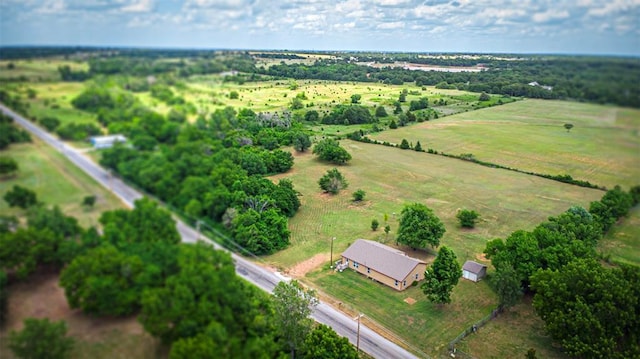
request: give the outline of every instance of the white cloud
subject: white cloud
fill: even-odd
[[[153,8],[153,0],[139,0],[131,4],[125,6],[121,8],[121,11],[126,12],[148,12],[152,10]]]
[[[405,23],[403,22],[397,21],[399,22],[390,22],[382,23],[377,25],[376,28],[381,29],[400,29],[405,27]]]
[[[398,6],[405,5],[410,3],[410,0],[374,0],[374,4],[382,6],[390,6],[390,7],[394,6]]]
[[[640,0],[611,0],[602,6],[592,7],[588,10],[588,14],[593,16],[600,17],[618,13],[627,12],[633,10],[638,11],[636,8],[640,7]],[[636,17],[638,14],[636,11]]]
[[[555,20],[559,20],[568,18],[571,14],[566,10],[559,11],[551,9],[544,12],[536,13],[532,16],[532,20],[537,23],[543,23]]]
[[[44,14],[55,14],[60,13],[65,11],[67,7],[64,1],[65,0],[48,0],[44,2],[43,6],[37,9],[36,12]]]

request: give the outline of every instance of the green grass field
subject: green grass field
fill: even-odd
[[[341,143],[354,156],[350,165],[338,167],[350,183],[349,188],[336,196],[322,194],[316,182],[324,172],[333,166],[318,162],[312,154],[296,154],[294,170],[274,178],[285,177],[292,179],[297,190],[301,192],[302,207],[290,223],[292,246],[264,259],[272,266],[295,273],[297,268],[320,258],[320,265],[328,265],[331,238],[335,236],[333,260],[357,238],[374,239],[394,246],[399,215],[405,203],[420,202],[427,204],[444,221],[447,231],[440,243],[454,249],[461,264],[467,259],[484,260],[482,254],[486,241],[499,237],[504,238],[517,229],[531,229],[549,216],[559,214],[573,205],[588,206],[589,202],[601,198],[604,192],[570,185],[504,170],[492,169],[471,163],[429,154],[345,140]],[[416,289],[400,294],[358,276],[331,275],[322,272],[311,274],[306,278],[328,295],[352,306],[354,311],[362,311],[413,345],[431,355],[441,352],[451,340],[469,325],[487,315],[497,303],[493,293],[483,282],[475,286],[467,282],[461,282],[454,295],[454,302],[443,310],[436,309],[424,300],[424,296]],[[464,230],[459,227],[455,214],[459,208],[475,209],[481,214],[481,221],[474,230]],[[375,232],[370,229],[371,219],[377,218],[383,228],[385,213],[392,230],[388,238],[381,229]],[[365,203],[355,204],[351,201],[351,192],[361,188],[367,193]],[[398,320],[398,313],[406,311],[407,304],[401,301],[408,296],[419,300],[402,319]],[[412,255],[430,261],[434,258],[431,252],[413,252],[410,248],[400,247]],[[468,299],[475,291],[481,299]]]
[[[60,58],[48,58],[46,59],[12,60],[6,60],[0,61],[0,79],[15,79],[20,78],[35,82],[44,81],[60,81],[60,76],[58,69],[59,66],[69,66],[73,71],[88,70],[88,63],[64,60]],[[9,64],[13,64],[13,69],[10,68]]]
[[[462,113],[452,116],[372,135],[377,140],[398,143],[404,138],[413,143],[420,141],[424,149],[430,148],[450,154],[458,155],[469,152],[481,160],[534,172],[553,175],[570,174],[575,178],[610,187],[619,184],[626,188],[640,183],[640,110],[571,102],[532,100],[525,100],[488,109]],[[574,127],[569,133],[562,126],[566,123],[572,123]]]
[[[38,200],[48,205],[58,205],[64,213],[77,217],[83,226],[96,225],[100,214],[104,211],[123,207],[121,201],[72,164],[58,152],[35,138],[33,143],[13,144],[9,150],[2,151],[2,155],[7,155],[15,159],[19,165],[19,170],[16,176],[0,179],[0,197],[17,184],[36,191]],[[0,214],[23,216],[24,210],[16,208],[10,208],[3,199],[0,203]],[[86,210],[81,203],[84,197],[89,195],[96,195],[97,199],[94,209]]]
[[[604,238],[600,241],[599,246],[600,251],[606,256],[610,255],[612,259],[625,263],[640,266],[640,251],[638,247],[640,244],[640,206],[635,206],[630,212],[628,216],[620,220],[617,225],[613,226]]]

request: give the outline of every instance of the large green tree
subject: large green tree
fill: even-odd
[[[11,175],[18,171],[19,166],[15,159],[5,156],[0,156],[0,175]]]
[[[405,205],[402,211],[399,225],[397,241],[399,243],[407,245],[413,248],[425,248],[429,245],[436,247],[440,244],[440,239],[444,234],[446,230],[443,223],[433,212],[433,211],[424,204],[416,203]]]
[[[495,273],[491,275],[490,280],[498,295],[499,300],[499,304],[503,307],[507,308],[515,305],[522,296],[523,292],[521,285],[521,281],[516,272],[511,265],[497,266]]]
[[[533,302],[535,310],[545,323],[545,327],[551,337],[560,342],[567,353],[573,356],[584,358],[636,358],[640,355],[640,271],[637,267],[605,268],[594,259],[577,259],[559,270],[546,270],[538,272],[532,277],[531,284],[536,293]]]
[[[317,155],[321,160],[341,165],[346,163],[352,158],[350,154],[343,148],[340,145],[336,140],[330,139],[324,139],[315,145],[312,152]]]
[[[358,353],[354,347],[347,338],[339,335],[331,328],[322,324],[318,324],[307,336],[304,341],[304,351],[301,358],[306,359],[332,359],[336,358],[345,359],[359,359]]]
[[[439,250],[436,258],[430,268],[426,269],[424,282],[421,286],[423,293],[427,296],[428,300],[438,304],[445,304],[451,302],[450,293],[458,282],[462,274],[461,267],[454,252],[446,246],[442,246]]]
[[[288,345],[291,355],[291,359],[295,358],[295,353],[303,348],[304,340],[311,331],[314,323],[310,316],[314,308],[318,303],[316,295],[313,290],[305,290],[297,281],[293,280],[289,282],[282,281],[277,284],[273,291],[275,315],[275,321],[279,331]]]
[[[140,283],[144,268],[143,261],[137,256],[129,255],[119,251],[111,245],[104,245],[89,251],[85,254],[74,259],[62,272],[60,278],[60,286],[64,288],[67,299],[71,308],[81,308],[85,313],[101,315],[127,315],[133,313],[139,306],[141,292]]]
[[[27,188],[18,185],[14,185],[10,191],[6,192],[3,198],[11,207],[19,207],[25,209],[32,206],[36,205],[38,203],[37,196],[35,192]]]
[[[65,321],[55,322],[50,322],[47,318],[41,319],[28,318],[24,320],[24,328],[18,332],[12,331],[9,336],[9,347],[16,357],[23,359],[61,359],[68,358],[73,347],[74,343],[73,339],[66,336],[67,328]]]

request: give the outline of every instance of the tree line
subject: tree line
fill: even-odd
[[[640,315],[639,288],[640,268],[619,263],[613,268],[600,264],[596,251],[597,243],[619,218],[626,216],[630,208],[640,203],[640,186],[635,186],[628,193],[617,186],[605,193],[601,200],[592,202],[587,210],[581,207],[572,207],[561,215],[550,218],[532,231],[520,230],[512,233],[506,240],[496,239],[488,242],[484,252],[496,270],[492,278],[502,305],[507,306],[513,305],[524,291],[534,293],[533,301],[535,310],[545,323],[545,328],[554,340],[560,342],[567,353],[575,357],[596,358],[604,357],[615,358],[637,357],[640,353]]]
[[[134,209],[106,211],[100,217],[102,235],[95,228],[83,229],[75,218],[64,215],[59,208],[36,204],[28,207],[26,227],[20,226],[15,218],[3,217],[0,223],[0,310],[0,319],[6,319],[6,300],[10,281],[23,280],[36,270],[60,272],[60,286],[64,288],[70,307],[81,309],[84,313],[100,317],[122,316],[136,314],[144,329],[170,347],[169,358],[215,357],[236,358],[282,358],[288,356],[303,358],[358,358],[357,354],[346,338],[339,337],[331,328],[313,323],[308,316],[316,300],[314,292],[305,290],[295,282],[278,284],[273,298],[237,276],[230,255],[205,244],[180,244],[180,238],[170,214],[148,198],[136,200]],[[9,347],[21,358],[67,358],[74,342],[67,337],[64,323],[52,323],[47,320],[26,319],[24,331],[10,333]]]

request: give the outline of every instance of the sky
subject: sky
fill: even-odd
[[[640,56],[640,0],[340,0],[0,0],[0,46],[23,45],[123,46],[132,47],[300,50],[346,50],[369,51],[507,53],[548,53]]]

